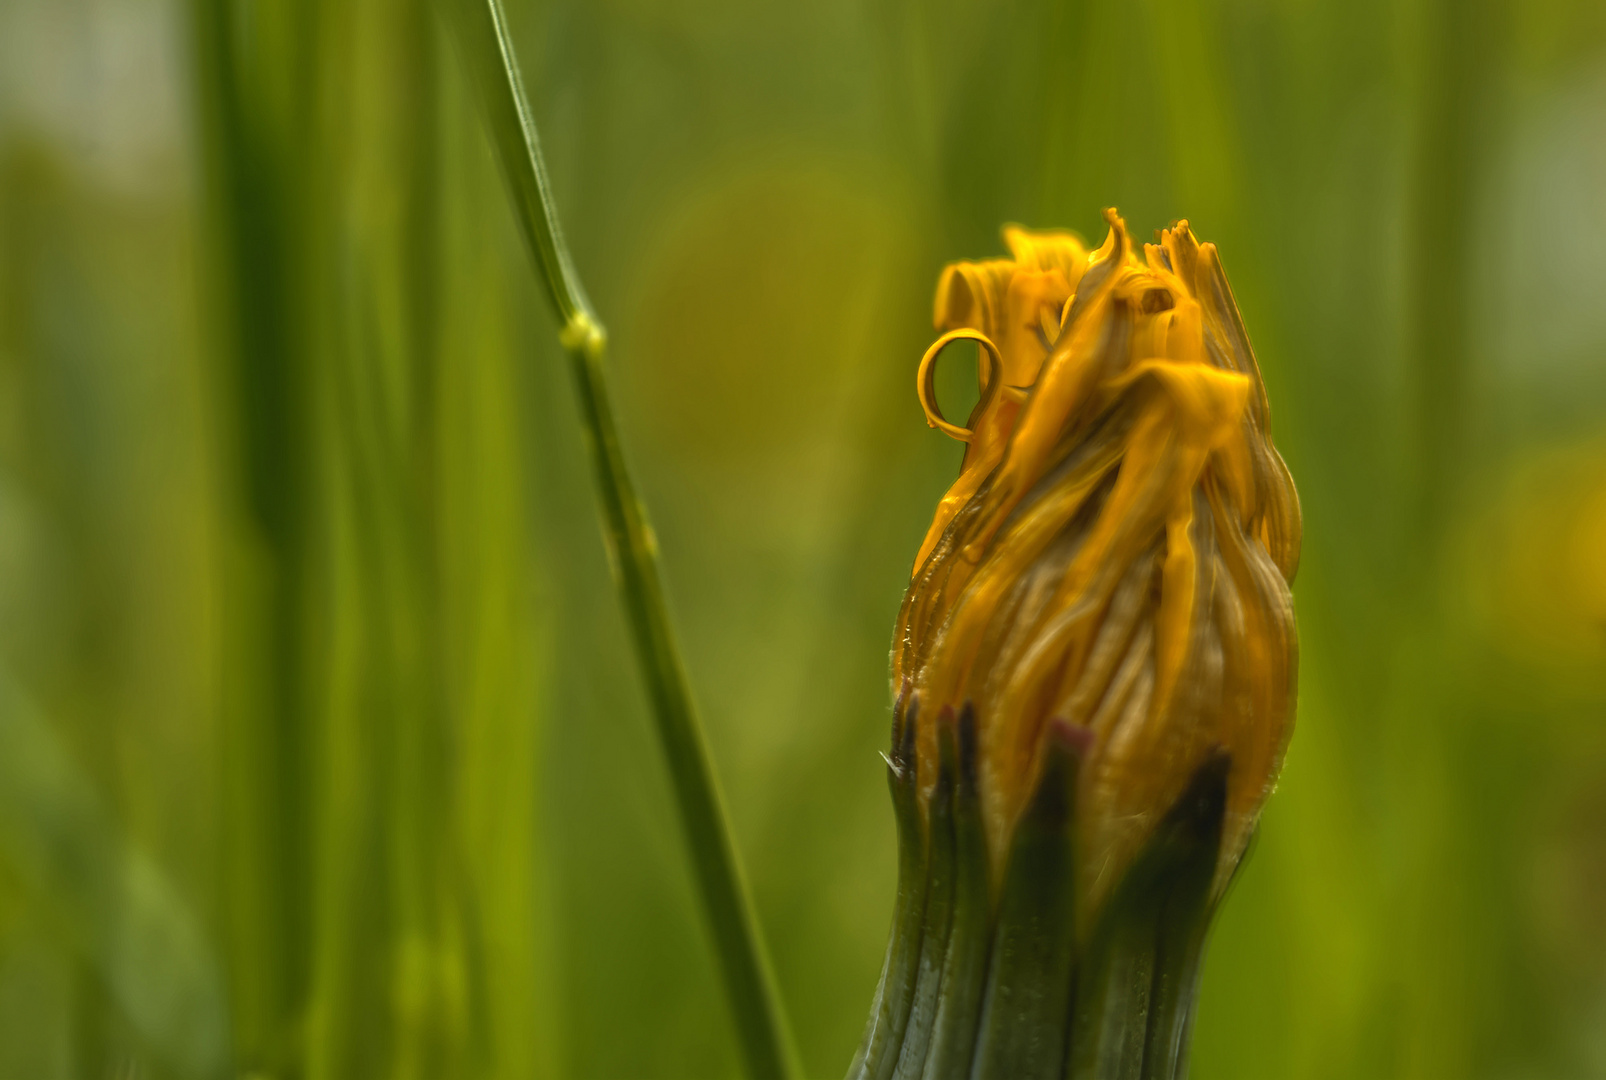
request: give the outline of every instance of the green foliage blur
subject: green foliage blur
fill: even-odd
[[[1073,227],[1097,244],[1103,206],[1118,205],[1139,238],[1180,216],[1220,248],[1266,375],[1277,438],[1303,495],[1307,543],[1296,591],[1303,647],[1298,724],[1282,783],[1211,942],[1196,1033],[1195,1080],[1606,1078],[1606,34],[1600,0],[820,0],[810,3],[511,0],[510,13],[575,260],[614,342],[610,360],[626,447],[656,520],[675,620],[808,1074],[840,1076],[864,1021],[891,915],[894,837],[883,777],[889,634],[911,561],[959,450],[923,424],[912,381],[942,263],[1001,253],[1000,223]],[[0,1078],[734,1077],[739,1063],[600,540],[581,432],[548,312],[455,55],[426,0],[0,0]],[[960,371],[940,391],[964,415]]]

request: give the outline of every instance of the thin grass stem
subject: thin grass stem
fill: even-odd
[[[500,0],[445,0],[478,91],[526,239],[563,326],[559,337],[570,359],[603,512],[604,535],[670,773],[676,800],[748,1072],[756,1078],[789,1078],[801,1075],[786,1019],[749,896],[700,721],[695,710],[666,605],[658,564],[656,539],[625,462],[608,393],[605,369],[606,335],[590,305],[564,243],[534,124]]]

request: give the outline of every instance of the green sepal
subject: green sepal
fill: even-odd
[[[1073,1042],[1067,1080],[1176,1080],[1183,1075],[1203,946],[1215,901],[1211,891],[1219,853],[1230,759],[1219,753],[1200,767],[1106,906],[1090,938],[1078,977]]]
[[[954,906],[956,859],[953,802],[957,769],[957,749],[953,708],[945,706],[937,718],[938,769],[928,811],[927,889],[916,983],[902,1044],[893,1075],[894,1080],[920,1080],[939,1005]]]
[[[899,863],[897,894],[892,931],[865,1034],[848,1073],[848,1080],[889,1080],[899,1060],[918,975],[927,891],[927,857],[925,829],[920,819],[915,760],[916,735],[919,721],[918,698],[895,706],[891,759],[887,759],[888,782],[892,797],[898,837]]]
[[[976,781],[975,723],[973,708],[967,703],[953,728],[939,728],[939,746],[945,758],[953,753],[958,767],[952,797],[955,874],[952,915],[934,1024],[926,1051],[923,1072],[924,1080],[968,1077],[972,1061],[989,956],[991,907],[986,842]]]
[[[1053,720],[1044,732],[1039,776],[1033,795],[1016,825],[1000,895],[991,962],[971,1076],[988,1080],[1059,1080],[1063,1072],[1071,1006],[1071,989],[1076,950],[1074,901],[1075,869],[1071,821],[1076,801],[1077,776],[1085,741],[1084,730]]]

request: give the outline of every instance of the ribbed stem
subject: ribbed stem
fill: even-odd
[[[1220,846],[1228,759],[1219,755],[1202,766],[1088,929],[1079,931],[1074,813],[1083,745],[1069,726],[1051,725],[1043,741],[1035,790],[1014,828],[996,897],[992,893],[976,789],[973,719],[967,706],[956,719],[946,708],[937,719],[938,777],[924,808],[916,795],[912,749],[919,724],[928,723],[913,706],[896,727],[891,779],[903,855],[892,936],[869,1027],[848,1079],[919,1077],[923,1080],[1180,1080],[1185,1070],[1203,944],[1215,904],[1211,892]]]

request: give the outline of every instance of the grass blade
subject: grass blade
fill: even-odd
[[[764,1078],[793,1077],[800,1070],[737,856],[702,729],[695,710],[666,607],[657,561],[656,540],[625,463],[608,394],[604,365],[606,337],[590,306],[564,244],[533,121],[499,0],[445,0],[470,72],[477,83],[492,138],[512,192],[525,237],[564,326],[560,338],[570,358],[603,511],[605,537],[668,766],[700,894],[714,940],[739,1040],[751,1075]]]

